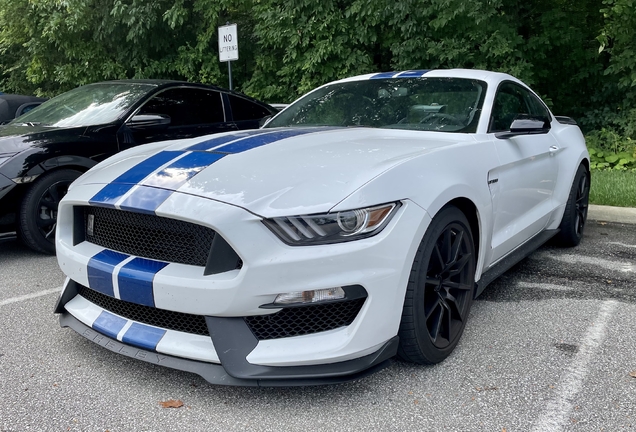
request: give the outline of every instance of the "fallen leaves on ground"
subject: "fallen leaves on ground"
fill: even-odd
[[[180,400],[174,400],[173,399],[169,400],[160,402],[160,405],[164,408],[179,408],[183,406],[185,404]]]
[[[629,374],[632,378],[636,378],[636,370],[629,373]]]

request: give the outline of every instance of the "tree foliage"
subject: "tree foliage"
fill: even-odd
[[[137,78],[169,78],[227,85],[227,66],[217,61],[217,27],[231,21],[238,24],[240,59],[231,65],[237,89],[271,102],[289,102],[301,94],[325,82],[356,74],[392,70],[447,68],[475,68],[509,72],[536,88],[558,114],[575,116],[589,130],[607,126],[636,139],[636,0],[475,0],[324,0],[320,2],[309,0],[0,0],[0,89],[13,92],[53,95],[85,83],[108,79]]]

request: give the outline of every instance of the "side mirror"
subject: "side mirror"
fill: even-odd
[[[170,116],[161,114],[140,114],[132,117],[126,124],[129,128],[134,130],[149,129],[159,129],[167,127],[171,122]]]
[[[494,137],[501,139],[506,139],[521,135],[540,134],[545,134],[549,132],[551,127],[548,119],[543,117],[535,117],[524,115],[516,117],[510,126],[510,130],[508,131],[496,133]]]
[[[259,124],[259,128],[264,126],[264,125],[268,123],[268,121],[274,116],[272,115],[268,115],[260,119]]]

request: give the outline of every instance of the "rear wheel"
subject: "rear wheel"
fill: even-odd
[[[590,184],[590,176],[585,166],[580,165],[575,176],[570,192],[560,227],[560,231],[555,237],[555,241],[559,246],[568,247],[576,246],[580,243],[586,223],[588,208]]]
[[[41,176],[26,193],[21,204],[18,225],[18,232],[21,239],[27,246],[38,252],[49,254],[55,254],[55,231],[57,223],[57,212],[60,201],[66,194],[71,183],[81,175],[80,171],[64,169],[52,172]]]
[[[397,355],[404,360],[422,364],[434,364],[442,361],[450,354],[457,344],[463,332],[473,300],[476,259],[473,239],[469,224],[464,214],[456,207],[450,206],[441,210],[433,219],[421,242],[414,260],[408,285],[399,332],[400,343]]]

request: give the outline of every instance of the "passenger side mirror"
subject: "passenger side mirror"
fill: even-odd
[[[499,139],[506,139],[521,135],[540,134],[545,134],[549,132],[551,127],[550,124],[549,119],[541,117],[534,117],[526,115],[520,115],[512,121],[509,131],[495,133],[495,137]]]
[[[166,128],[170,125],[171,121],[170,116],[162,114],[140,114],[132,117],[126,124],[130,129],[138,130],[145,129],[157,129]]]

